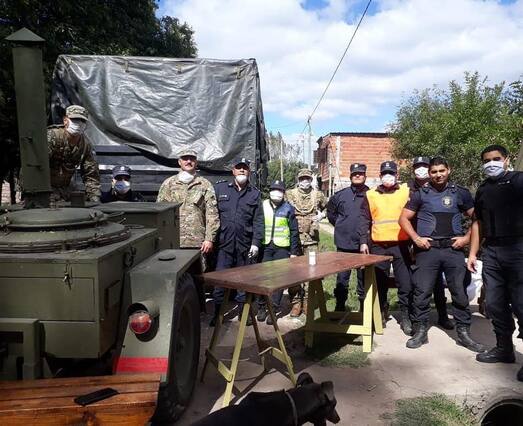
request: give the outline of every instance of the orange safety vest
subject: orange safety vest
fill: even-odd
[[[372,221],[371,234],[372,241],[377,242],[404,241],[409,239],[408,235],[400,226],[398,222],[401,213],[409,198],[409,187],[405,184],[401,184],[397,191],[383,193],[379,192],[375,189],[369,190],[366,194],[369,204]]]

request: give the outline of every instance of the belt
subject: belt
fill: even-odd
[[[511,245],[523,242],[523,236],[509,236],[505,237],[488,237],[484,240],[486,245],[499,246]]]
[[[442,239],[430,240],[429,242],[432,248],[447,248],[451,247],[454,241],[450,238],[446,238]]]

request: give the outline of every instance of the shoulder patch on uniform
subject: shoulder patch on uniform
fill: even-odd
[[[222,180],[220,180],[216,182],[216,185],[224,183],[228,183],[228,180],[224,179]]]
[[[229,195],[227,194],[218,194],[218,201],[224,201],[229,200]]]

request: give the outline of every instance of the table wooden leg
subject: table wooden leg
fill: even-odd
[[[383,327],[382,318],[379,299],[378,290],[375,273],[375,266],[370,266],[372,278],[373,298],[373,319],[374,329],[376,333],[382,335],[383,333]]]
[[[317,301],[320,313],[320,317],[323,321],[328,319],[328,314],[327,310],[325,297],[323,288],[322,284],[322,280],[317,280],[316,289],[317,289],[316,294]]]
[[[368,353],[372,351],[373,315],[373,298],[374,294],[373,281],[373,271],[372,267],[365,267],[364,275],[365,287],[365,297],[363,305],[363,325],[364,331],[363,336],[363,351]]]
[[[314,316],[315,312],[315,308],[317,304],[317,298],[316,296],[318,288],[318,281],[311,281],[309,285],[308,300],[307,311],[306,315],[305,336],[305,346],[308,348],[312,348],[313,344],[314,334],[312,331],[309,331],[311,326],[315,320]]]
[[[266,363],[266,359],[264,354],[262,354],[266,348],[267,345],[261,337],[259,330],[258,323],[253,309],[251,309],[250,312],[252,324],[254,331],[258,349],[261,359],[262,365],[265,371],[267,371]],[[252,304],[254,300],[254,296],[250,293],[251,299],[250,303]],[[249,298],[249,294],[248,292],[247,298]]]
[[[237,336],[230,367],[230,379],[228,380],[223,398],[222,407],[228,406],[231,400],[234,386],[235,377],[237,370],[240,355],[243,343],[246,327],[247,319],[251,307],[252,297],[251,293],[246,299],[244,304]]]
[[[277,319],[275,314],[270,300],[267,300],[267,305],[268,311],[273,323],[273,325],[281,353],[281,360],[277,353],[277,352],[273,350],[273,355],[278,359],[283,362],[286,366],[288,371],[289,377],[294,386],[296,383],[296,378],[293,370],[293,366],[292,361],[288,354],[281,334],[279,328],[277,324]]]
[[[230,289],[225,289],[224,299],[221,305],[219,313],[214,329],[209,346],[208,351],[213,353],[218,340],[220,329],[222,325],[225,311],[228,304],[230,293]],[[209,362],[207,354],[206,354],[200,380],[203,382],[206,370]]]

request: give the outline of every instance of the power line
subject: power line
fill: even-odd
[[[343,60],[346,55],[359,28],[368,10],[372,0],[369,0],[357,25],[338,63],[328,83],[318,101],[311,114],[308,116],[307,121],[301,133],[303,133],[309,124],[313,116],[321,103],[333,80]]]

